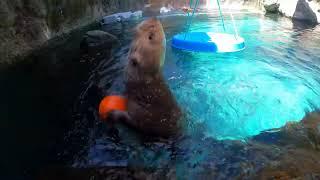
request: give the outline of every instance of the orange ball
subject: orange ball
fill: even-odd
[[[102,120],[106,120],[107,117],[110,112],[110,111],[115,110],[126,111],[127,109],[127,99],[121,96],[105,96],[100,103],[99,108],[99,116],[101,119]]]

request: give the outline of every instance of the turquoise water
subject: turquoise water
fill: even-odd
[[[121,46],[114,49],[110,55],[107,51],[99,49],[97,54],[81,54],[79,45],[85,30],[66,37],[30,56],[25,61],[11,67],[1,69],[2,98],[3,102],[1,115],[3,120],[4,137],[2,150],[4,169],[0,179],[31,179],[38,171],[43,172],[49,167],[54,167],[50,177],[74,173],[84,178],[85,169],[114,168],[123,169],[141,167],[148,169],[156,169],[157,173],[176,174],[179,179],[233,179],[250,177],[260,172],[261,168],[272,166],[286,155],[295,145],[289,140],[288,146],[279,146],[273,143],[284,140],[280,133],[265,133],[246,142],[224,140],[218,141],[214,139],[244,139],[267,129],[279,127],[291,120],[296,121],[302,118],[306,111],[311,111],[320,107],[319,95],[320,91],[320,28],[296,24],[285,18],[274,18],[251,14],[236,14],[235,18],[240,34],[247,40],[247,49],[241,52],[229,54],[206,54],[185,52],[170,48],[170,41],[173,35],[184,31],[185,16],[175,16],[161,18],[168,40],[166,63],[163,70],[172,91],[191,122],[187,136],[173,140],[148,142],[137,132],[120,124],[117,128],[120,137],[111,136],[107,130],[107,124],[101,122],[97,115],[97,106],[103,96],[114,93],[120,94],[124,91],[123,72],[132,35],[132,29],[140,20],[114,24],[102,28],[120,38]],[[217,32],[221,31],[222,27],[216,16],[197,15],[191,31],[211,30]],[[71,169],[61,173],[54,171],[55,167],[67,167],[82,168],[78,171]],[[301,152],[302,159],[310,160],[309,156],[303,156],[310,151]],[[226,17],[227,29],[232,32],[230,21]],[[260,140],[272,145],[261,144]],[[87,27],[94,30],[99,27]],[[203,131],[207,137],[203,137]]]
[[[124,91],[123,75],[124,67],[127,62],[127,54],[132,37],[132,29],[139,21],[125,23],[104,27],[107,31],[117,35],[120,39],[122,45],[114,50],[110,58],[99,61],[90,73],[86,86],[79,99],[74,131],[70,132],[69,144],[80,144],[80,152],[74,154],[74,147],[71,147],[72,167],[88,168],[97,167],[117,167],[124,168],[128,167],[154,169],[160,173],[175,173],[179,179],[238,179],[257,174],[264,167],[273,166],[284,154],[279,152],[279,148],[273,144],[264,148],[260,146],[260,142],[254,142],[246,139],[263,131],[283,126],[287,121],[299,121],[304,115],[306,111],[311,111],[320,107],[320,81],[319,77],[320,71],[320,27],[299,26],[284,18],[276,19],[253,14],[236,14],[235,18],[240,33],[246,40],[247,48],[241,52],[225,54],[210,54],[186,52],[171,48],[170,43],[172,36],[184,31],[186,16],[161,17],[167,38],[167,47],[166,60],[163,70],[164,76],[181,107],[185,111],[189,123],[184,136],[166,141],[149,141],[139,133],[124,125],[117,124],[118,137],[114,137],[107,133],[107,126],[98,119],[97,112],[97,104],[100,99],[96,97],[95,86],[102,90],[101,95],[120,94]],[[202,31],[209,30],[218,32],[223,29],[216,15],[200,15],[195,18],[191,31]],[[258,139],[271,143],[282,138],[280,134],[274,133],[264,133]],[[226,17],[227,29],[230,30],[230,20]],[[245,141],[230,141],[225,139],[240,139]],[[203,178],[198,177],[203,174]]]
[[[281,127],[289,121],[300,121],[306,113],[320,107],[320,28],[316,27],[302,27],[295,24],[285,18],[275,19],[258,15],[245,15],[235,14],[235,20],[239,33],[246,41],[246,49],[242,52],[218,54],[187,52],[171,48],[170,41],[173,35],[184,31],[183,27],[184,19],[177,17],[169,17],[162,19],[167,35],[168,42],[166,63],[164,67],[164,73],[170,86],[182,108],[187,112],[192,124],[201,124],[205,129],[205,135],[219,139],[241,139],[256,135],[262,131]],[[201,31],[222,32],[223,30],[220,22],[215,15],[197,15],[189,31]],[[226,25],[228,33],[233,33],[232,24],[230,18],[226,17]]]

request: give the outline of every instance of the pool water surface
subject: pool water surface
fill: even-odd
[[[289,121],[299,121],[306,113],[320,108],[320,27],[293,22],[289,19],[276,16],[268,16],[243,12],[234,12],[235,22],[239,32],[246,42],[246,49],[240,52],[223,54],[188,52],[171,48],[171,40],[174,35],[186,31],[186,16],[181,14],[159,17],[164,26],[167,42],[166,61],[163,68],[164,77],[180,106],[186,114],[187,124],[183,136],[175,139],[150,141],[126,126],[117,123],[118,136],[109,133],[108,124],[100,121],[97,111],[98,105],[103,96],[113,94],[122,94],[124,90],[123,73],[132,36],[132,30],[142,19],[102,26],[102,29],[113,34],[119,38],[121,45],[110,52],[104,49],[98,49],[96,54],[81,52],[80,43],[84,33],[89,30],[100,29],[96,24],[57,39],[47,47],[39,50],[22,62],[7,68],[1,69],[0,81],[3,88],[0,94],[2,100],[0,116],[3,121],[2,136],[3,172],[0,176],[17,177],[0,179],[32,179],[37,173],[53,167],[63,167],[80,168],[79,177],[86,168],[90,170],[97,168],[113,169],[139,168],[152,171],[160,175],[170,174],[181,179],[240,179],[247,177],[254,177],[261,169],[278,164],[281,158],[309,162],[320,155],[311,156],[314,151],[299,151],[302,133],[289,140],[282,138],[282,134],[275,130],[255,136],[261,132],[280,127]],[[210,14],[204,13],[195,15],[190,31],[203,31],[222,32],[223,28],[216,13]],[[232,22],[225,11],[226,28],[228,33],[233,33]],[[299,169],[309,169],[303,164],[295,163]],[[302,139],[308,147],[314,144],[306,139]],[[279,139],[283,142],[288,142],[287,146],[282,144],[276,145]],[[297,150],[303,154],[293,155],[291,150]],[[45,177],[56,177],[59,173],[54,173]],[[291,142],[296,139],[300,142],[297,145]],[[287,158],[286,153],[295,157]]]
[[[235,14],[235,22],[240,35],[245,39],[246,49],[240,52],[219,54],[209,53],[187,52],[172,48],[170,42],[174,34],[185,30],[181,24],[174,26],[169,22],[183,20],[176,17],[169,17],[162,20],[167,34],[167,52],[166,63],[164,67],[164,74],[179,103],[188,113],[192,122],[204,124],[206,135],[219,139],[243,139],[258,134],[262,131],[280,127],[289,121],[300,121],[306,113],[320,107],[320,31],[319,27],[300,30],[291,21],[285,18],[274,19],[258,15],[252,15]],[[215,15],[197,15],[193,21],[189,31],[224,32],[221,23]],[[226,17],[225,24],[228,33],[234,33],[230,18]]]
[[[272,153],[278,150],[270,148],[263,152],[249,145],[238,143],[244,142],[263,131],[281,127],[288,121],[300,121],[306,113],[320,107],[320,45],[320,27],[301,26],[285,18],[242,13],[234,15],[239,33],[246,41],[246,49],[242,52],[219,54],[188,52],[175,49],[170,46],[171,40],[174,35],[185,31],[186,16],[179,15],[160,18],[165,30],[167,41],[166,61],[163,68],[163,74],[179,104],[186,114],[188,125],[185,129],[186,136],[167,142],[145,142],[143,138],[125,126],[118,125],[119,139],[116,141],[105,132],[106,125],[98,119],[96,105],[88,104],[92,95],[89,90],[95,85],[103,90],[102,95],[115,94],[120,94],[124,91],[123,72],[131,39],[132,28],[140,21],[131,22],[104,27],[106,31],[116,34],[120,38],[122,46],[114,51],[110,59],[101,60],[93,70],[85,86],[87,86],[79,98],[77,117],[77,125],[66,139],[71,142],[80,137],[87,143],[82,145],[82,151],[73,156],[72,167],[143,167],[164,171],[174,167],[177,177],[183,177],[187,179],[208,171],[213,168],[217,173],[217,179],[225,179],[229,177],[236,177],[242,173],[255,174],[263,165],[279,157],[279,153]],[[216,15],[208,15],[204,14],[196,16],[190,29],[192,31],[207,31],[222,32],[222,26]],[[227,30],[232,33],[231,21],[226,17]],[[249,169],[244,166],[244,162],[248,163]]]

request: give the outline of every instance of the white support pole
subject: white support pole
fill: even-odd
[[[236,40],[238,36],[239,37],[237,28],[236,27],[236,26],[233,15],[232,14],[230,10],[230,14],[233,26],[235,34]]]

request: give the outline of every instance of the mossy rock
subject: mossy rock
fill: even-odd
[[[24,2],[24,6],[25,8],[28,12],[29,13],[35,17],[44,18],[47,16],[47,9],[43,0],[25,0]]]
[[[0,28],[5,28],[13,26],[15,22],[15,15],[14,11],[12,11],[6,2],[6,1],[1,0],[3,1],[0,1],[0,20],[1,18]]]

